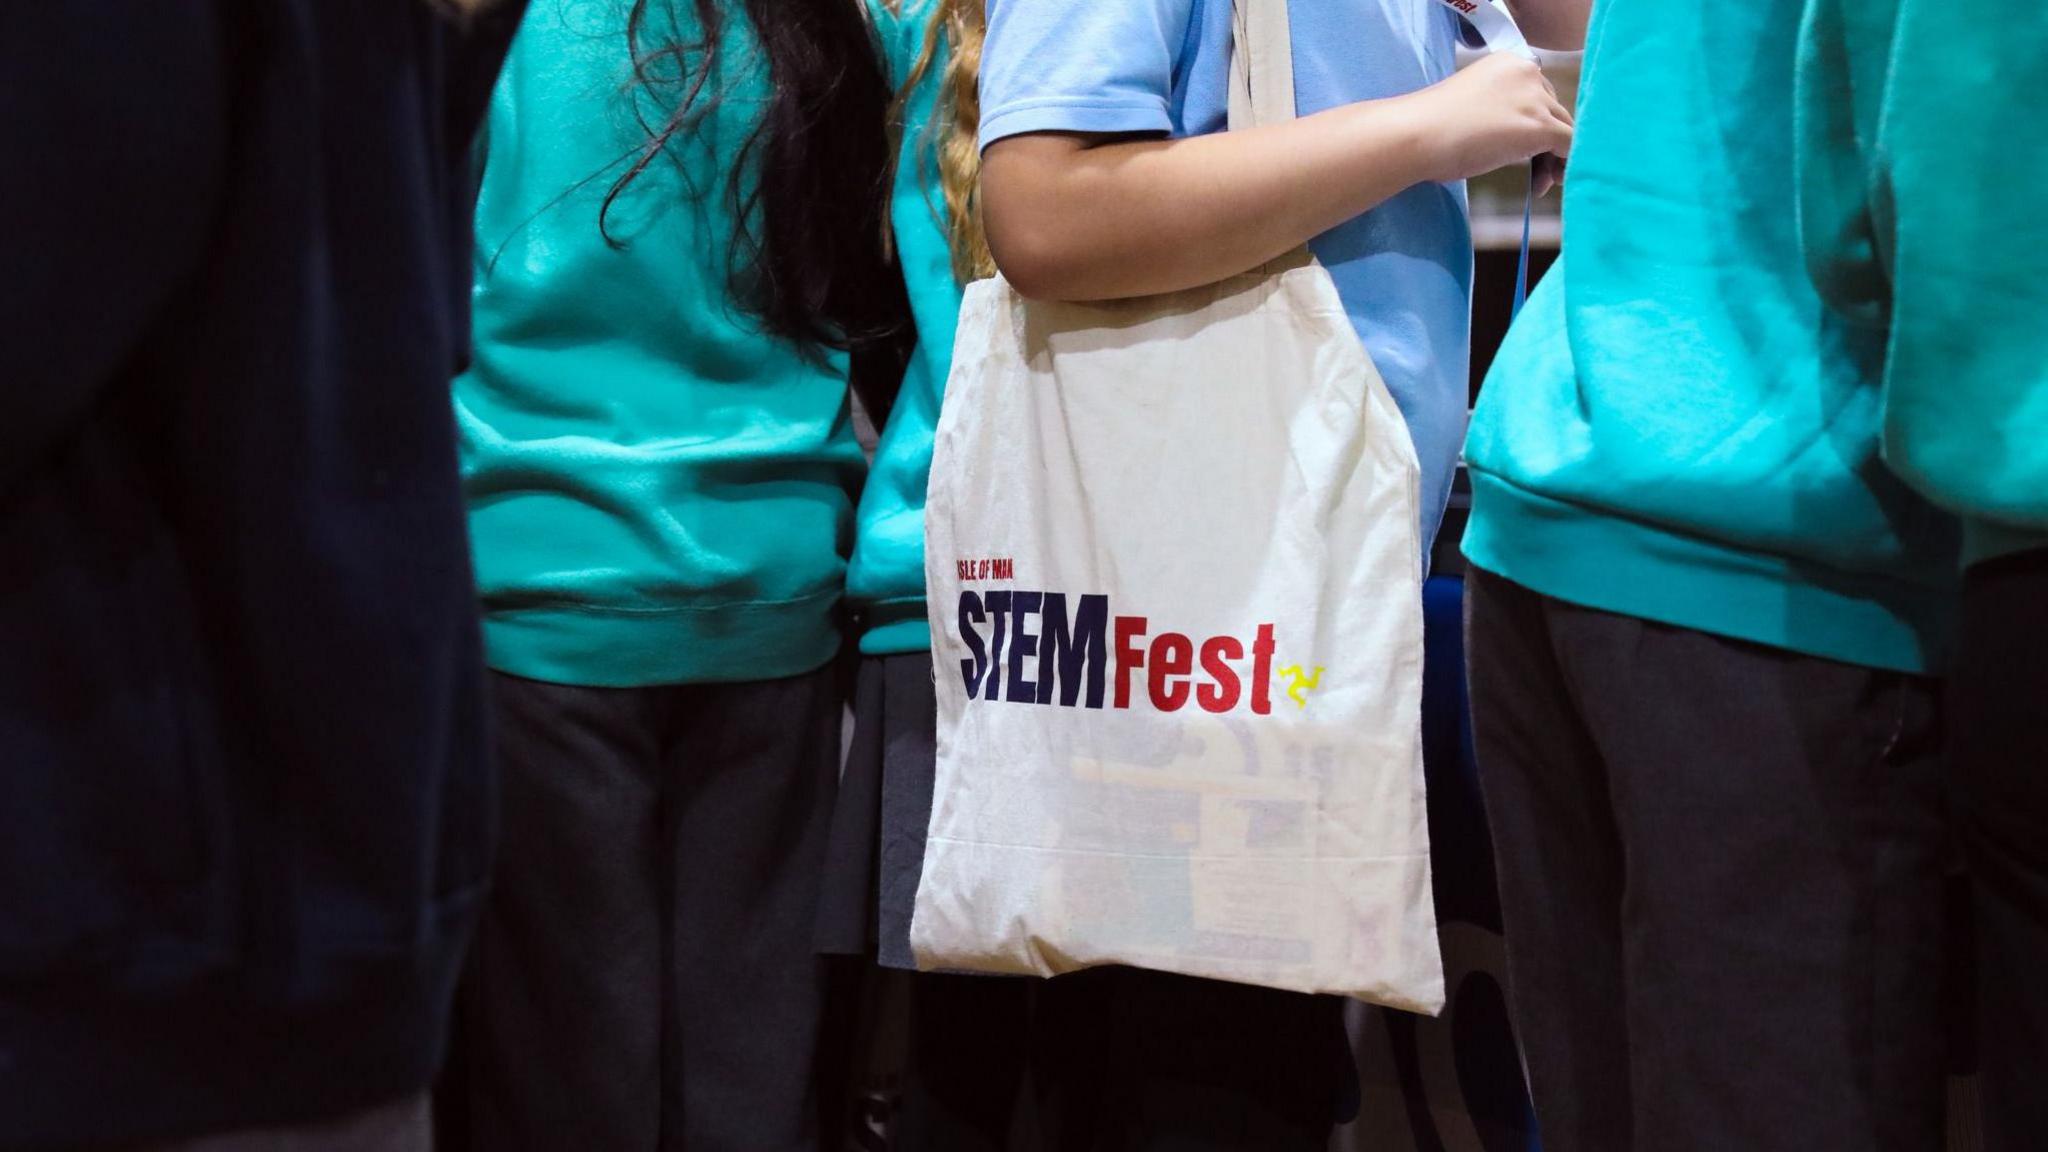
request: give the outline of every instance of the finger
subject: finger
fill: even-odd
[[[1569,158],[1573,140],[1573,131],[1569,124],[1557,123],[1552,126],[1550,145],[1544,150],[1564,161]]]

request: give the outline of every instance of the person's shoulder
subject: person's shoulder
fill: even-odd
[[[865,6],[886,52],[894,55],[906,45],[921,45],[926,31],[947,0],[866,0]]]
[[[950,0],[866,0],[866,9],[875,28],[877,41],[890,84],[896,87],[904,82],[922,57],[932,29],[932,22],[941,16],[941,7]],[[937,48],[942,54],[946,46],[942,38]],[[966,0],[977,3],[982,0]]]
[[[989,35],[986,56],[1014,60],[1032,74],[1086,70],[1099,64],[1123,61],[1171,64],[1187,44],[1204,6],[1231,0],[988,0]]]
[[[1211,2],[1226,3],[1230,0],[987,0],[987,12],[991,24],[1017,22],[1069,28],[1151,26],[1184,26],[1198,9]]]
[[[1102,134],[1169,134],[1175,127],[1170,103],[1196,0],[990,0],[988,40],[981,60],[982,144],[984,148],[1007,136],[1039,132],[1072,132]]]

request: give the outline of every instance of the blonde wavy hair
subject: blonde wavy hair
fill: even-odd
[[[919,58],[898,92],[891,111],[891,125],[901,147],[929,148],[937,166],[946,229],[956,277],[963,283],[993,275],[995,267],[982,224],[978,185],[979,169],[978,130],[980,116],[978,82],[985,28],[984,0],[935,0]],[[903,141],[909,100],[939,60],[943,45],[945,60],[937,108],[922,142]]]

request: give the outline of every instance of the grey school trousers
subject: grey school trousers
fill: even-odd
[[[1513,997],[1546,1152],[1939,1152],[1943,1117],[1943,892],[1948,855],[1935,683],[1918,677],[1857,667],[1568,605],[1475,569],[1467,579],[1469,669],[1483,792],[1495,844]]]

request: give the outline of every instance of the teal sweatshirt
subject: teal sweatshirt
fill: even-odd
[[[877,655],[927,651],[931,645],[926,615],[923,542],[925,494],[932,460],[935,429],[950,364],[961,293],[953,273],[932,130],[946,60],[942,38],[939,54],[906,104],[901,156],[895,178],[890,219],[917,330],[917,345],[882,435],[858,512],[857,541],[847,579],[848,596],[858,604],[866,628],[859,643],[862,653]],[[904,83],[922,50],[934,0],[907,0],[899,14],[875,5],[893,83]]]
[[[2048,218],[2036,210],[2048,178],[2048,151],[2035,98],[2048,87],[2048,14],[2035,4],[2011,5],[1993,14],[1949,0],[1808,0],[1802,32],[1799,112],[1800,194],[1809,264],[1826,301],[1873,347],[1883,350],[1884,454],[1891,467],[1932,500],[1966,518],[1965,561],[2048,544],[2048,276],[2040,262],[2048,247]]]
[[[621,0],[532,4],[492,99],[477,220],[473,366],[453,386],[489,660],[494,669],[535,679],[594,687],[763,679],[798,674],[828,662],[840,643],[838,613],[863,461],[851,428],[844,357],[811,357],[742,316],[728,295],[728,257],[735,228],[724,187],[769,92],[747,20],[728,20],[718,109],[621,195],[609,218],[616,246],[599,231],[599,210],[607,191],[645,138],[634,109]]]
[[[1577,133],[1565,199],[1566,253],[1535,293],[1492,367],[1468,442],[1475,506],[1464,549],[1475,565],[1567,602],[1861,665],[1909,671],[1936,669],[1945,654],[1956,526],[1892,475],[1878,458],[1882,395],[1868,373],[1873,348],[1824,306],[1808,276],[1797,229],[1792,114],[1799,0],[1676,5],[1646,0],[1607,0],[1596,6],[1584,64]]]

